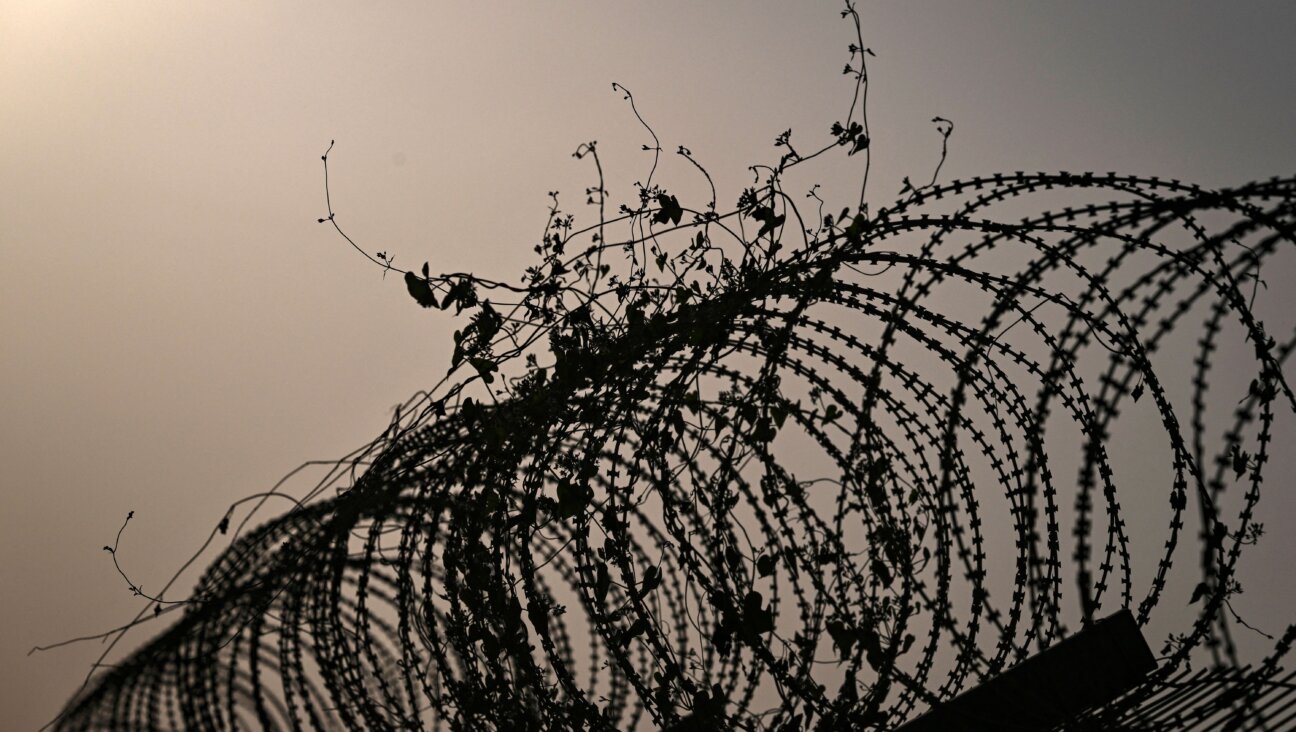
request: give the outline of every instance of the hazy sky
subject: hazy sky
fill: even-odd
[[[530,259],[552,189],[578,215],[590,170],[569,155],[579,143],[597,138],[616,198],[646,174],[645,136],[610,82],[629,86],[668,151],[685,144],[713,172],[728,203],[749,180],[745,166],[774,158],[770,144],[781,130],[817,140],[849,104],[849,82],[840,74],[852,36],[836,2],[385,2],[95,2],[0,0],[0,459],[5,467],[0,506],[0,715],[8,729],[30,729],[50,719],[100,650],[92,643],[25,658],[30,646],[111,628],[139,608],[104,552],[129,509],[136,513],[119,555],[134,580],[155,589],[210,530],[233,499],[262,489],[304,460],[336,457],[374,437],[394,405],[444,375],[451,319],[413,307],[398,277],[385,280],[316,220],[325,210],[319,155],[334,138],[333,194],[341,222],[366,246],[394,254],[398,263],[512,278]],[[860,3],[871,60],[875,195],[883,202],[904,175],[927,176],[939,153],[934,114],[956,122],[945,178],[1002,170],[1109,170],[1184,178],[1215,186],[1296,173],[1296,56],[1291,45],[1296,3],[894,2]],[[831,170],[825,187],[859,171]]]

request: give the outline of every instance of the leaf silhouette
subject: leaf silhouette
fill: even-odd
[[[677,199],[674,195],[668,195],[663,193],[658,195],[656,199],[660,209],[652,217],[653,222],[659,224],[672,224],[677,225],[681,222],[683,214],[683,210]]]
[[[420,278],[412,272],[406,272],[404,276],[405,282],[409,293],[418,304],[425,308],[430,308],[437,305],[437,299],[427,280]]]

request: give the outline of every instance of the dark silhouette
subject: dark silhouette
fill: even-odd
[[[612,210],[595,142],[575,151],[598,172],[586,198],[599,215],[586,227],[553,205],[533,266],[514,284],[462,273],[407,272],[346,239],[385,271],[397,272],[416,304],[467,318],[454,337],[451,375],[401,408],[390,428],[290,510],[246,534],[226,516],[212,533],[235,538],[184,603],[154,602],[146,615],[178,613],[180,618],[134,654],[95,675],[57,721],[65,729],[224,728],[820,730],[892,729],[925,713],[958,715],[957,695],[978,686],[1029,695],[1030,671],[1055,663],[1104,617],[1128,608],[1113,654],[1138,652],[1133,639],[1159,608],[1191,602],[1199,615],[1121,686],[1057,703],[1039,724],[1180,729],[1186,720],[1271,720],[1287,712],[1273,700],[1296,626],[1285,631],[1263,663],[1248,667],[1235,644],[1238,557],[1263,531],[1254,514],[1281,413],[1296,407],[1282,368],[1296,340],[1277,340],[1252,313],[1267,259],[1293,243],[1296,178],[1210,191],[1187,183],[1111,173],[1013,173],[916,185],[906,180],[897,200],[879,209],[868,204],[867,57],[854,8],[846,5],[857,34],[846,70],[856,81],[851,107],[818,145],[778,135],[777,155],[731,208],[683,199],[653,180],[663,146],[620,86],[650,138],[653,167],[634,200]],[[1108,450],[1124,416],[1167,447],[1157,524],[1126,522],[1118,461]],[[826,155],[855,155],[865,171],[853,207],[829,213],[819,191],[787,193],[785,174]],[[1246,342],[1225,383],[1244,377],[1221,427],[1211,389],[1219,349]],[[1136,585],[1131,533],[1161,531],[1154,576]],[[1200,560],[1191,599],[1165,590],[1173,558]],[[1197,344],[1192,362],[1157,360],[1186,319]],[[1192,372],[1186,402],[1166,375]],[[1188,677],[1190,659],[1209,658],[1212,670]],[[953,124],[936,117],[943,158]],[[676,152],[711,182],[687,148]]]
[[[1136,686],[1156,667],[1156,662],[1129,610],[1122,610],[1116,614],[1096,622],[1035,656],[901,727],[899,732],[938,732],[942,730],[994,731],[1006,729],[1052,729],[1089,708],[1107,703]]]

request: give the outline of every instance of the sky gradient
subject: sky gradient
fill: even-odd
[[[611,83],[627,85],[668,151],[685,144],[708,167],[729,204],[750,180],[746,165],[772,160],[774,135],[790,127],[802,139],[819,139],[849,104],[849,80],[840,73],[852,35],[833,2],[511,3],[87,3],[5,0],[0,7],[0,459],[6,467],[0,492],[0,617],[0,715],[11,729],[33,729],[53,717],[100,651],[93,643],[25,657],[32,646],[112,628],[139,608],[104,552],[129,510],[137,512],[118,555],[134,580],[155,589],[206,536],[232,500],[265,489],[304,460],[337,458],[381,431],[393,406],[444,375],[453,319],[413,307],[398,277],[385,279],[316,219],[325,213],[320,155],[332,140],[333,205],[349,234],[402,264],[512,279],[529,262],[553,189],[578,216],[591,171],[570,157],[578,143],[598,139],[613,198],[625,198],[646,172],[645,135]],[[860,3],[866,43],[871,49],[872,198],[887,201],[904,175],[926,180],[940,152],[930,118],[940,114],[956,124],[942,179],[1006,170],[1117,171],[1186,179],[1214,187],[1296,172],[1296,82],[1290,36],[1296,16],[1292,3]],[[839,164],[817,179],[844,206],[859,168]],[[671,159],[663,174],[683,180],[689,171]]]

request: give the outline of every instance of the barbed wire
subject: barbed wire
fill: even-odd
[[[1296,340],[1276,341],[1258,315],[1265,263],[1292,253],[1296,178],[1211,191],[1185,182],[1116,174],[1006,173],[925,185],[870,213],[865,202],[836,216],[818,211],[807,220],[782,183],[788,170],[826,154],[866,152],[864,45],[854,7],[846,5],[858,35],[846,71],[857,80],[849,114],[809,156],[796,153],[790,130],[775,142],[781,154],[727,212],[712,201],[693,210],[648,176],[635,201],[610,214],[596,142],[575,153],[595,163],[599,181],[585,191],[599,221],[581,228],[553,202],[534,266],[517,285],[464,273],[405,272],[384,251],[371,254],[343,232],[329,196],[326,223],[386,272],[400,273],[417,304],[468,316],[454,337],[451,373],[402,407],[387,432],[343,461],[290,510],[235,538],[184,602],[149,600],[181,618],[123,661],[98,671],[57,720],[59,728],[690,729],[890,729],[1119,608],[1131,608],[1144,629],[1194,608],[1195,619],[1169,636],[1152,679],[1083,722],[1096,727],[1138,720],[1147,729],[1178,729],[1185,719],[1261,719],[1296,630],[1286,629],[1262,664],[1250,667],[1236,641],[1239,558],[1267,530],[1256,514],[1281,419],[1296,408],[1283,368]],[[1162,453],[1161,484],[1131,489],[1113,436],[1134,430],[1148,446],[1139,475]],[[1166,715],[1164,700],[1191,684],[1228,686]],[[1190,599],[1169,592],[1171,570],[1195,552]],[[1173,338],[1186,331],[1199,336],[1187,369]],[[1189,664],[1205,654],[1216,671],[1189,677]],[[953,124],[937,117],[944,161]],[[655,175],[663,151],[655,133],[651,147]],[[677,153],[712,180],[688,149]],[[1227,427],[1212,416],[1231,404]],[[279,489],[243,502],[261,506]]]

